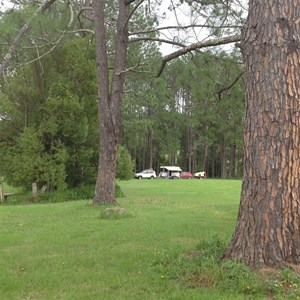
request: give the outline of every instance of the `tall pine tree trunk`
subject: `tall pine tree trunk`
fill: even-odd
[[[153,154],[154,156],[153,149],[153,129],[151,128],[149,128],[147,132],[147,141],[148,157],[148,164],[147,168],[152,169],[153,169]]]
[[[227,143],[226,139],[225,134],[222,136],[221,151],[220,155],[221,169],[221,178],[225,179],[227,176]]]
[[[300,0],[271,1],[249,0],[249,14],[243,35],[242,50],[245,64],[246,88],[246,116],[244,134],[244,141],[245,145],[243,182],[237,226],[232,239],[224,254],[225,258],[236,259],[252,266],[269,266],[278,267],[300,263],[300,197],[299,193],[300,159],[300,142],[299,138],[300,116]]]
[[[99,119],[99,131],[100,137],[98,171],[94,200],[94,204],[116,204],[115,195],[115,182],[117,154],[120,136],[121,114],[121,101],[123,93],[124,83],[124,77],[126,58],[128,43],[128,28],[127,24],[128,14],[128,6],[126,6],[124,0],[119,0],[119,9],[117,22],[116,43],[113,74],[110,82],[110,77],[108,61],[106,33],[105,26],[105,16],[104,12],[105,4],[104,0],[93,1],[94,20],[96,49],[96,55],[98,78],[98,97]]]

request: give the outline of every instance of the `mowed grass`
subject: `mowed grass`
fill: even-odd
[[[11,206],[0,206],[0,299],[245,299],[245,293],[236,288],[231,289],[217,282],[213,271],[203,267],[205,263],[209,264],[210,254],[206,256],[206,262],[198,260],[201,243],[212,247],[225,246],[234,231],[237,215],[241,185],[241,181],[235,180],[132,180],[119,183],[125,194],[124,198],[119,199],[119,206],[126,208],[126,213],[120,217],[104,218],[103,208],[94,208],[91,201],[78,201],[54,204],[42,204]],[[265,299],[257,294],[250,299]]]

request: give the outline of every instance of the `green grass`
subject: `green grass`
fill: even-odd
[[[276,278],[266,286],[262,284],[258,277],[243,265],[227,262],[222,262],[220,258],[223,250],[230,238],[235,226],[241,185],[241,181],[209,180],[132,180],[119,183],[126,197],[119,199],[119,205],[126,208],[126,214],[111,218],[103,216],[103,208],[93,208],[90,200],[51,204],[0,206],[0,299],[266,299],[267,294],[271,293],[279,299],[282,294],[282,289],[276,289],[282,282],[281,278]],[[295,288],[288,291],[288,296],[294,295],[299,291]],[[292,284],[298,286],[298,278],[293,278]]]

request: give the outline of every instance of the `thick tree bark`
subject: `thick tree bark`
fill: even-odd
[[[279,267],[300,263],[300,202],[299,187],[300,165],[300,130],[300,42],[299,38],[300,26],[300,0],[271,1],[249,0],[249,14],[243,35],[242,50],[245,64],[246,88],[246,114],[244,134],[244,141],[245,145],[243,182],[238,220],[235,232],[231,241],[224,254],[224,258],[237,260],[256,267],[266,266]]]
[[[105,1],[103,0],[93,1],[93,3],[96,49],[96,54],[98,77],[98,98],[99,120],[99,131],[100,135],[98,172],[95,191],[94,204],[116,204],[115,194],[115,182],[117,154],[120,136],[121,114],[121,99],[123,94],[125,66],[126,60],[128,41],[128,28],[127,24],[128,14],[128,7],[124,5],[124,0],[119,0],[119,11],[117,23],[116,45],[114,61],[114,68],[111,83],[109,81],[110,76],[109,71],[105,29],[105,17],[104,13]]]

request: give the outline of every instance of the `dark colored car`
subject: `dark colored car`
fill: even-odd
[[[188,172],[181,172],[180,177],[182,179],[189,179],[193,178],[193,177],[192,173]]]

